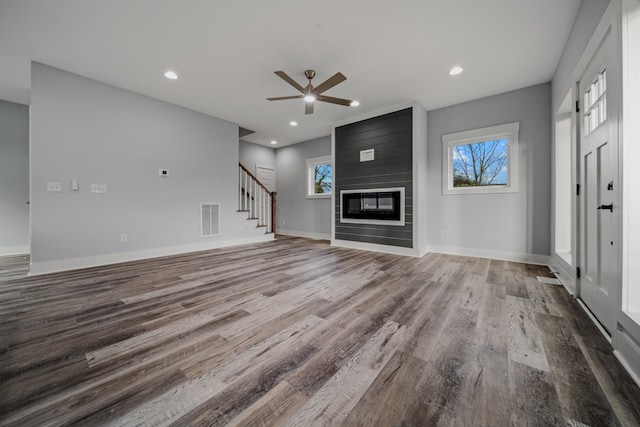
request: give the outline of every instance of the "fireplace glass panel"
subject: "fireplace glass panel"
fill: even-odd
[[[353,219],[361,219],[399,221],[401,212],[401,191],[385,191],[383,192],[354,192],[342,193],[342,218]]]
[[[393,197],[389,195],[385,194],[379,197],[378,202],[378,209],[383,210],[393,210]]]
[[[363,197],[362,200],[362,209],[367,210],[373,210],[377,209],[377,198],[375,197]]]

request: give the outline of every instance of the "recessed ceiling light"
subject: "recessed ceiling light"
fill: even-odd
[[[277,143],[277,141],[273,140],[270,142],[272,145],[276,145]]]
[[[178,78],[177,74],[173,71],[166,71],[164,74],[165,77],[169,79],[174,80]]]
[[[294,127],[298,125],[299,124],[295,121],[291,121],[289,124]]]
[[[305,102],[310,103],[315,101],[316,99],[316,97],[315,96],[311,94],[308,94],[304,96],[304,98]]]
[[[463,72],[463,68],[459,66],[453,66],[449,72],[450,75],[453,76],[458,75]]]
[[[355,100],[353,100],[350,104],[350,106],[355,107],[359,106],[360,105],[359,101]]]

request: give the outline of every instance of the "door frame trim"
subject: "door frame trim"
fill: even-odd
[[[612,43],[607,73],[611,83],[606,84],[609,95],[607,103],[607,114],[610,126],[611,143],[615,144],[614,172],[615,188],[612,198],[615,208],[615,223],[614,227],[617,231],[618,240],[616,244],[617,253],[615,271],[612,279],[615,284],[612,290],[614,294],[612,298],[614,302],[613,313],[614,327],[618,322],[621,311],[622,271],[622,194],[621,190],[623,175],[621,164],[620,135],[620,118],[622,102],[621,35],[620,31],[621,19],[621,0],[611,0],[600,21],[585,48],[568,81],[567,87],[562,91],[561,102],[565,98],[571,89],[573,89],[573,106],[577,100],[583,103],[579,83],[588,66],[607,35],[612,36]],[[580,131],[582,118],[580,113],[576,113],[575,119],[576,150],[575,154],[576,166],[574,173],[576,183],[581,185],[581,195],[574,194],[575,207],[574,222],[575,242],[576,246],[574,267],[580,267],[580,261],[582,256],[581,245],[581,199],[584,195],[584,183],[580,182],[581,172],[581,154],[580,147],[582,136]],[[575,268],[572,272],[575,280],[575,298],[581,298],[581,281],[576,276]],[[615,327],[609,332],[614,335]],[[558,105],[554,112],[561,106]]]

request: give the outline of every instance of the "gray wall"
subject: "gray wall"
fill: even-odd
[[[571,83],[569,80],[582,54],[593,34],[609,3],[609,0],[583,0],[579,9],[570,34],[554,74],[552,82],[552,105],[555,109],[561,100],[560,98]]]
[[[310,199],[306,198],[306,159],[331,155],[331,136],[316,139],[276,149],[276,185],[278,194],[277,199],[277,228],[291,234],[313,237],[319,237],[329,239],[331,234],[331,198],[322,198]]]
[[[28,252],[29,238],[29,207],[27,203],[29,199],[29,110],[28,106],[4,101],[0,101],[0,255]]]
[[[413,147],[412,116],[412,108],[401,110],[335,128],[335,224],[335,239],[413,248],[413,192],[412,151]],[[340,191],[373,188],[388,188],[391,187],[405,187],[405,226],[369,224],[340,223]],[[375,149],[374,161],[360,162],[360,150]]]
[[[428,240],[430,245],[438,245],[520,253],[548,255],[550,238],[551,150],[551,84],[547,83],[428,112],[428,168],[429,172],[428,213]],[[442,195],[442,135],[467,130],[508,123],[520,121],[519,146],[519,193],[458,195]],[[445,231],[444,238],[439,235],[439,230]]]
[[[275,149],[241,140],[239,142],[239,160],[242,165],[255,175],[255,165],[258,164],[266,165],[274,167],[276,166],[276,160]]]
[[[164,248],[190,248],[245,236],[236,221],[238,161],[238,125],[39,64],[35,62],[32,66],[31,167],[32,220],[32,266],[44,262]],[[200,238],[200,205],[201,201],[221,203],[221,237]],[[46,192],[47,181],[62,181],[62,193]],[[108,194],[90,193],[90,184],[108,184]],[[74,193],[70,188],[71,179],[79,180],[80,190]],[[169,168],[169,178],[159,177],[158,168]],[[120,243],[120,236],[128,233],[128,243]]]

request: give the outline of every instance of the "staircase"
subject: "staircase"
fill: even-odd
[[[271,192],[250,172],[241,164],[239,164],[239,201],[238,212],[247,212],[249,220],[257,220],[257,227],[265,227],[265,234],[275,233],[276,227],[276,192]]]

